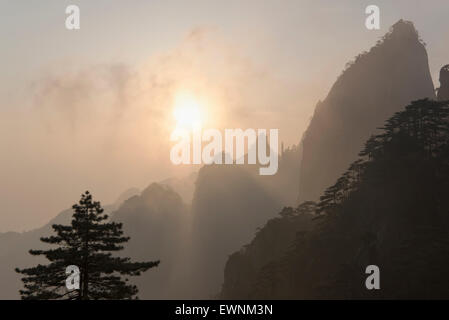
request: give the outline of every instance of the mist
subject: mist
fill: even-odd
[[[205,127],[216,128],[281,128],[280,138],[292,144],[299,140],[299,132],[294,121],[289,124],[278,113],[279,109],[288,109],[298,100],[293,86],[287,90],[272,74],[270,70],[254,64],[250,60],[220,37],[218,32],[210,28],[195,28],[186,34],[185,38],[173,49],[150,58],[140,65],[110,64],[95,65],[87,69],[70,66],[49,69],[38,79],[29,85],[22,99],[23,105],[9,108],[3,112],[1,131],[2,145],[10,152],[2,161],[2,180],[13,183],[0,185],[0,193],[5,196],[1,231],[24,230],[44,224],[60,210],[68,207],[83,189],[90,189],[105,203],[113,202],[123,190],[132,187],[144,188],[150,181],[157,181],[173,176],[183,176],[198,168],[187,166],[174,166],[170,161],[169,156],[172,143],[169,139],[175,124],[173,117],[173,102],[177,92],[188,91],[205,106]],[[25,194],[29,202],[19,201]]]
[[[1,59],[6,62],[0,80],[0,144],[2,148],[0,196],[3,208],[0,218],[0,231],[23,231],[42,225],[63,209],[70,206],[83,190],[90,189],[105,203],[111,203],[125,190],[131,187],[143,188],[151,182],[175,176],[183,176],[198,168],[173,166],[169,161],[169,134],[175,125],[172,113],[174,95],[182,90],[190,92],[206,106],[206,127],[221,128],[278,128],[281,140],[287,145],[297,144],[309,122],[317,101],[325,96],[346,62],[378,39],[394,21],[403,17],[413,20],[428,44],[431,71],[435,84],[441,66],[445,60],[444,51],[447,44],[439,40],[449,33],[443,9],[436,13],[428,10],[418,1],[381,2],[383,17],[380,31],[368,31],[363,27],[364,3],[354,5],[350,0],[334,6],[322,1],[288,1],[284,3],[230,2],[225,6],[217,2],[198,1],[189,5],[180,2],[177,6],[155,2],[126,7],[119,2],[109,1],[106,14],[103,3],[79,2],[83,10],[81,29],[76,33],[69,33],[63,26],[65,2],[49,1],[40,7],[10,2],[1,3],[1,9],[12,13],[3,19]],[[134,17],[125,25],[117,23],[124,16]],[[320,57],[324,52],[333,52],[324,62]]]

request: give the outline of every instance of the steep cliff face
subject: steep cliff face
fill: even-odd
[[[317,200],[326,187],[334,183],[357,155],[365,140],[393,114],[411,101],[426,97],[435,98],[434,90],[429,69],[426,50],[411,22],[401,20],[392,26],[390,31],[371,50],[356,57],[334,84],[325,100],[317,104],[314,115],[303,139],[303,155],[300,174],[299,201]]]
[[[441,68],[440,73],[439,79],[440,83],[440,87],[438,88],[438,92],[437,97],[439,101],[444,101],[449,100],[449,64]]]
[[[279,201],[259,184],[255,175],[244,166],[209,165],[202,168],[199,173],[192,206],[192,214],[193,218],[192,235],[191,275],[192,289],[190,298],[210,298],[217,294],[223,281],[223,271],[226,260],[229,255],[251,239],[257,227],[259,227],[279,210],[280,205]],[[253,166],[254,172],[258,171],[257,167]]]

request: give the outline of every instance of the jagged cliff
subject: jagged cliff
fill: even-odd
[[[426,97],[435,98],[433,85],[429,69],[426,49],[412,23],[400,19],[391,29],[371,50],[356,57],[336,81],[325,100],[317,104],[313,117],[303,139],[303,155],[300,172],[300,178],[299,197],[300,201],[311,200],[317,200],[326,187],[335,182],[338,177],[356,157],[365,140],[389,117],[400,108],[413,100]]]
[[[440,71],[439,82],[440,80],[440,87],[438,88],[438,92],[437,97],[439,101],[444,101],[449,100],[449,64],[444,66],[443,66]]]

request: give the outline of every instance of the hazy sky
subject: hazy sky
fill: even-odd
[[[221,128],[280,128],[280,138],[288,145],[298,142],[311,117],[316,102],[325,97],[329,89],[348,61],[361,52],[368,49],[400,18],[413,21],[428,49],[431,70],[436,86],[439,68],[449,62],[449,1],[396,0],[392,1],[255,1],[210,0],[200,1],[141,1],[87,0],[83,1],[41,0],[0,0],[0,57],[2,64],[0,79],[0,204],[0,231],[25,230],[41,225],[76,201],[83,190],[90,189],[102,203],[110,203],[128,187],[144,187],[153,181],[184,173],[169,162],[169,134],[175,124],[172,115],[174,97],[180,92],[187,92],[202,103],[206,126]],[[365,7],[373,3],[380,7],[381,30],[369,31],[364,27]],[[81,30],[71,31],[65,29],[65,7],[76,3],[81,9]]]

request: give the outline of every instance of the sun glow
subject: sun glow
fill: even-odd
[[[176,97],[174,105],[173,114],[176,124],[176,129],[185,129],[189,130],[196,129],[200,129],[202,125],[203,119],[201,107],[198,101],[193,97],[189,95],[185,94],[180,94]]]

